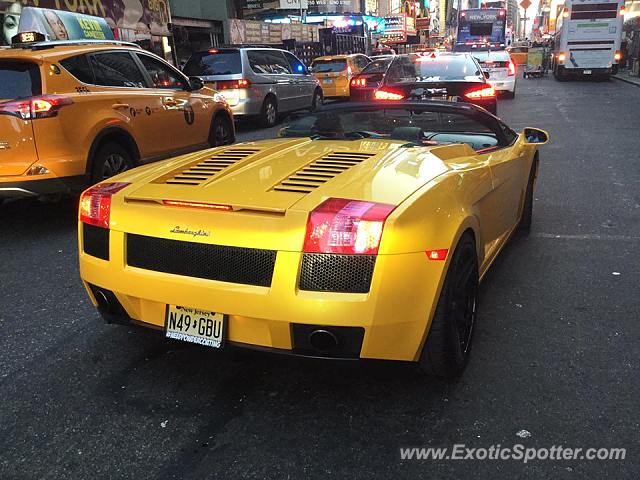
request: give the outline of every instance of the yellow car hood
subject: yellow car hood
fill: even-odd
[[[309,211],[326,198],[335,197],[374,201],[397,205],[423,185],[454,167],[446,161],[472,156],[475,152],[466,145],[437,146],[432,148],[403,146],[407,142],[372,139],[340,141],[299,138],[286,138],[238,144],[201,151],[131,171],[118,177],[117,181],[128,181],[134,184],[126,190],[126,200],[161,202],[165,200],[212,203],[231,206],[235,210],[249,210],[282,213],[289,209]]]

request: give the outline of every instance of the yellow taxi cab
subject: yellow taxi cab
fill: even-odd
[[[519,65],[526,65],[528,60],[528,45],[513,45],[515,46],[508,47],[507,50],[511,57],[514,64]]]
[[[313,75],[317,78],[321,85],[324,98],[342,98],[349,97],[350,93],[350,81],[353,76],[361,72],[364,68],[371,60],[366,56],[362,54],[350,54],[348,55],[339,55],[319,57],[313,60],[311,67]]]
[[[234,142],[235,135],[231,110],[222,96],[195,79],[190,79],[162,59],[141,49],[137,45],[120,42],[72,41],[45,42],[42,35],[27,32],[18,35],[12,48],[0,49],[0,202],[4,199],[63,193],[82,189],[89,183],[95,183],[138,165],[180,153]]]

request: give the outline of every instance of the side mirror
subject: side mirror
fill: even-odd
[[[204,83],[201,78],[200,78],[196,76],[191,76],[193,77],[189,77],[189,83],[192,91],[197,91],[204,87]]]
[[[488,71],[483,70],[483,74],[485,79],[489,79],[490,77],[490,75]]]
[[[547,132],[543,130],[535,128],[528,128],[523,129],[523,134],[525,138],[525,144],[540,145],[546,144],[549,140],[549,136]]]
[[[309,73],[313,73],[313,67],[307,67],[307,72]]]

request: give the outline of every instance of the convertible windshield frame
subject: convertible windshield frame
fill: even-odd
[[[293,121],[300,122],[305,118],[314,118],[323,113],[363,113],[380,111],[399,110],[427,112],[462,115],[484,126],[497,140],[497,148],[504,148],[513,143],[505,134],[499,119],[481,107],[469,103],[433,100],[413,101],[383,102],[376,103],[370,102],[351,102],[343,104],[330,104],[322,106],[314,112],[297,112],[289,116],[282,124],[284,129],[291,125]],[[340,138],[331,138],[316,134],[315,139],[340,140]],[[484,132],[467,132],[480,135]],[[299,135],[304,137],[309,135]],[[458,133],[466,133],[462,131]]]

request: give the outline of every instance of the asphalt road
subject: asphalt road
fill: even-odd
[[[0,208],[0,479],[176,478],[245,478],[266,479],[347,478],[351,479],[394,478],[553,478],[638,478],[640,470],[640,348],[640,170],[639,165],[640,89],[624,83],[557,82],[549,78],[519,81],[517,99],[500,101],[499,112],[513,127],[538,126],[551,132],[553,142],[542,148],[539,187],[535,196],[532,234],[512,240],[484,282],[472,359],[463,377],[454,382],[423,378],[405,365],[321,362],[262,355],[240,355],[166,341],[157,332],[105,325],[89,303],[78,277],[74,203],[11,202]],[[520,443],[528,447],[620,447],[628,449],[625,461],[470,461],[400,461],[400,447],[511,446]],[[239,139],[264,137],[265,131],[242,127]],[[528,439],[516,435],[526,429]]]

